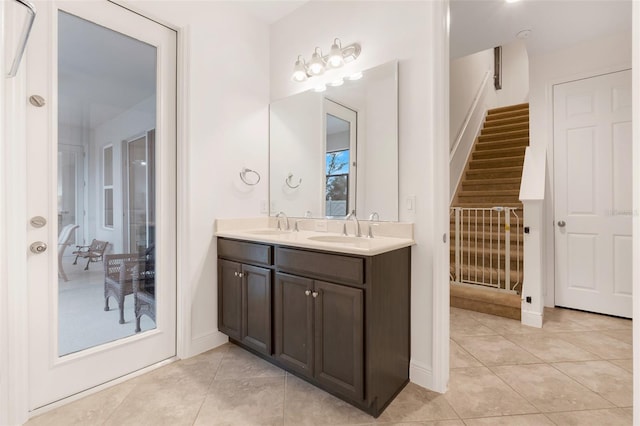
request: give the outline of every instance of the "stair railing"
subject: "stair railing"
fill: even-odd
[[[520,254],[522,249],[521,232],[521,218],[518,213],[521,210],[511,207],[473,208],[452,207],[450,215],[454,220],[454,234],[451,240],[454,244],[454,255],[450,275],[452,283],[486,286],[509,292],[520,292],[522,287]],[[512,271],[511,261],[513,256],[515,261],[515,271]],[[512,229],[516,235],[512,243]]]

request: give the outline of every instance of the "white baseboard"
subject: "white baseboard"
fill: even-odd
[[[434,383],[433,372],[431,367],[421,364],[415,361],[410,361],[409,377],[411,382],[428,389],[438,391],[434,389]]]
[[[225,335],[217,331],[213,331],[213,332],[202,335],[192,339],[187,352],[187,358],[192,357],[222,345],[228,342],[228,337]]]
[[[521,313],[521,324],[525,325],[538,328],[542,328],[543,322],[543,314],[536,312],[523,310],[522,308]]]

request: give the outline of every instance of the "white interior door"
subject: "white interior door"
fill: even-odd
[[[322,156],[323,160],[324,186],[325,190],[324,205],[325,216],[345,216],[356,209],[357,160],[357,112],[340,104],[325,98],[323,102],[324,112],[323,122],[324,126],[324,140]]]
[[[46,225],[29,224],[27,246],[40,241],[28,255],[29,309],[29,408],[33,410],[176,355],[176,172],[175,168],[176,150],[176,33],[171,30],[107,1],[71,2],[36,1],[38,11],[26,62],[28,96],[41,95],[45,104],[30,103],[27,110],[28,176],[28,217],[43,216]],[[93,247],[69,246],[59,264],[57,241],[63,225],[76,225],[87,244],[96,241]],[[144,156],[134,158],[122,149],[126,140],[154,133],[153,153],[145,146]],[[79,178],[77,169],[64,174],[70,163],[61,152],[83,152],[84,179]],[[123,238],[126,218],[134,215],[140,219],[134,248]],[[76,216],[71,222],[58,219],[60,202],[72,199],[76,200]],[[125,182],[132,176],[138,177],[129,197],[130,203],[124,203]],[[76,186],[58,180],[74,172]],[[65,278],[58,278],[58,264],[65,269]],[[75,250],[80,256],[67,256]]]
[[[554,165],[556,272],[555,291],[555,304],[561,306],[630,318],[632,314],[632,178],[631,72],[627,70],[554,86]]]

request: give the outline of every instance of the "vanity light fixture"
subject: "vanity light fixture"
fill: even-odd
[[[363,73],[361,72],[357,72],[347,77],[348,80],[353,81],[359,80],[363,77]]]
[[[336,38],[331,46],[330,51],[328,55],[323,55],[320,47],[316,47],[308,64],[300,54],[295,62],[292,80],[299,82],[304,82],[307,78],[323,74],[325,70],[339,68],[345,64],[357,59],[361,52],[361,46],[357,43],[353,43],[343,48],[340,39]]]

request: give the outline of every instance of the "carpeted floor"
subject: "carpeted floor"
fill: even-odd
[[[61,356],[130,336],[135,335],[135,319],[133,309],[133,295],[125,296],[124,324],[119,324],[119,312],[117,303],[113,298],[109,299],[110,311],[104,311],[104,271],[102,262],[91,263],[88,271],[84,271],[85,261],[78,261],[77,265],[72,264],[74,257],[64,257],[63,264],[69,281],[65,282],[59,278],[59,352]],[[142,332],[155,328],[154,322],[146,316],[142,316],[141,323]]]

